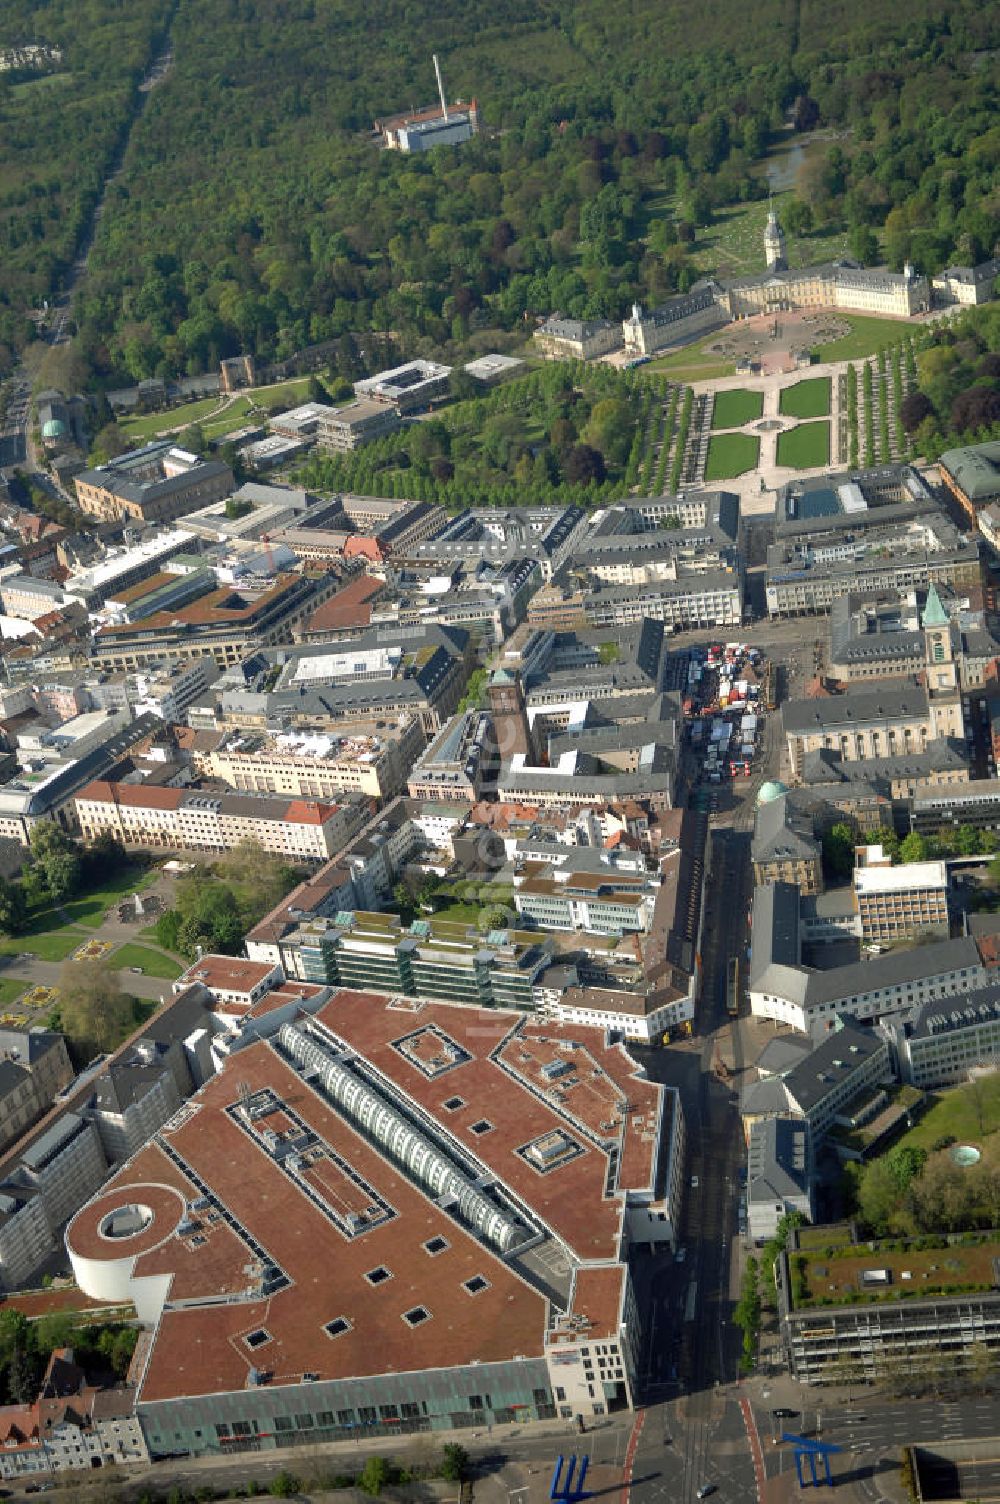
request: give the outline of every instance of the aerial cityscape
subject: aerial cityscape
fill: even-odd
[[[937,10],[709,5],[423,6],[364,13],[349,0],[8,1],[0,25],[0,1495],[139,1504],[271,1496],[419,1504],[794,1503],[819,1486],[854,1504],[982,1504],[1000,1497],[1000,37],[996,9],[950,0]]]

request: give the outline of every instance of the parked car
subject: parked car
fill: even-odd
[[[701,1500],[709,1496],[714,1493],[716,1489],[716,1485],[709,1483],[704,1483],[697,1489],[697,1499]]]
[[[775,1407],[771,1413],[778,1418],[795,1418],[801,1413],[796,1409],[785,1407]]]

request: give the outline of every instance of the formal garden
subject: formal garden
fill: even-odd
[[[777,437],[777,465],[799,469],[818,468],[828,464],[830,456],[830,425],[828,421],[819,421],[799,424]]]
[[[763,411],[763,392],[756,392],[741,388],[716,392],[714,399],[711,426],[713,430],[736,429],[762,417]]]
[[[729,433],[713,434],[709,442],[704,477],[706,482],[733,478],[756,468],[759,461],[760,441],[757,436],[735,432]]]
[[[830,416],[831,408],[831,377],[825,376],[801,381],[792,386],[783,389],[779,396],[779,411],[784,416],[808,419]]]

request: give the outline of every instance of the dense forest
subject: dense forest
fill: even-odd
[[[857,0],[761,0],[751,14],[731,0],[714,0],[693,18],[682,0],[540,4],[522,0],[472,0],[460,8],[426,0],[388,0],[375,10],[350,0],[178,0],[170,31],[176,62],[133,130],[123,172],[111,187],[78,313],[86,365],[104,381],[204,370],[224,354],[244,349],[277,356],[351,330],[392,330],[408,353],[517,341],[546,312],[618,316],[633,296],[656,301],[692,282],[691,241],[717,208],[766,193],[765,179],[751,168],[786,128],[827,133],[799,177],[790,211],[800,227],[850,229],[853,243],[898,265],[909,255],[924,269],[987,255],[1000,231],[997,11],[965,0],[900,8]],[[414,158],[379,150],[369,131],[374,117],[433,98],[430,51],[440,51],[450,95],[479,98],[484,130],[472,143]],[[103,72],[81,56],[60,104],[93,67],[95,89],[119,81],[99,141],[77,127],[75,146],[91,184],[126,113],[122,91],[154,44],[155,23],[138,0],[124,41],[104,48]],[[35,118],[34,171],[50,136],[51,173],[76,184],[63,125],[44,112]],[[32,296],[55,270],[73,226],[53,223],[34,252]],[[87,0],[72,31],[87,34],[88,57],[103,12],[122,18],[114,0]],[[61,0],[33,10],[32,31],[61,44]],[[0,146],[0,183],[28,184],[25,151]]]
[[[138,87],[151,56],[161,44],[172,7],[167,0],[85,0],[5,0],[0,9],[0,50],[35,43],[58,49],[62,59],[36,73],[24,68],[0,73],[0,377],[9,369],[13,352],[31,336],[25,315],[62,284],[138,101]]]

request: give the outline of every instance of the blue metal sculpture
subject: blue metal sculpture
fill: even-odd
[[[843,1450],[839,1445],[790,1433],[782,1433],[781,1440],[793,1444],[795,1462],[799,1487],[818,1486],[822,1483],[832,1487],[833,1483],[829,1459],[832,1454]],[[803,1463],[807,1459],[811,1477],[804,1477]],[[824,1474],[822,1478],[817,1474],[817,1458],[821,1462]]]
[[[575,1504],[588,1497],[584,1487],[590,1457],[585,1454],[580,1460],[579,1474],[575,1478],[577,1459],[576,1455],[571,1455],[566,1460],[562,1454],[557,1458],[551,1484],[549,1497],[553,1504]]]

